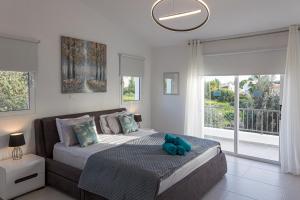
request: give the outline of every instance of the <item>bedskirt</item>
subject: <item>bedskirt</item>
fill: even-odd
[[[220,152],[220,153],[194,171],[186,177],[159,195],[155,200],[180,200],[184,199],[193,200],[199,200],[216,184],[220,181],[227,171],[227,167],[226,158],[224,153]],[[46,159],[46,181],[47,185],[55,188],[79,200],[107,200],[107,199],[91,193],[82,190],[78,188],[78,182],[81,174],[81,170],[53,160],[51,159]]]

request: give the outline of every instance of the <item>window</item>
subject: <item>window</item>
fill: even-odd
[[[31,110],[32,102],[31,102],[33,91],[31,87],[32,75],[34,74],[27,72],[5,71],[0,71],[0,113],[8,112],[19,111]]]
[[[126,102],[139,101],[141,100],[141,93],[142,85],[141,87],[142,78],[144,74],[144,64],[145,59],[143,57],[131,55],[123,54],[119,54],[120,67],[121,87],[121,92],[122,102]]]
[[[141,91],[140,89],[141,87],[141,78],[139,77],[127,76],[123,76],[122,79],[122,99],[124,102],[133,101],[140,101],[141,93],[140,95]]]
[[[0,116],[7,116],[13,114],[27,114],[32,112],[34,107],[34,91],[31,84],[33,79],[34,74],[38,69],[38,47],[39,41],[34,39],[27,39],[22,37],[5,35],[0,35]]]

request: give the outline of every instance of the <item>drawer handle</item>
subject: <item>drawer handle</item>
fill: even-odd
[[[15,180],[15,184],[17,184],[25,181],[36,177],[38,176],[38,173],[36,173],[31,175]]]

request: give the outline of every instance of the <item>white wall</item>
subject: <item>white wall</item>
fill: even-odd
[[[120,107],[120,89],[118,53],[124,53],[142,56],[146,58],[145,75],[143,79],[143,101],[139,104],[126,105],[133,111],[140,112],[143,116],[143,125],[149,128],[151,123],[150,114],[150,78],[151,74],[150,65],[151,51],[144,43],[133,34],[116,25],[112,24],[92,8],[87,7],[83,1],[79,0],[28,0],[24,1],[14,0],[0,0],[0,31],[1,33],[34,38],[40,40],[39,51],[39,70],[36,82],[36,113],[29,115],[22,115],[0,118],[0,159],[5,158],[10,156],[10,149],[7,148],[9,133],[22,130],[25,134],[27,144],[24,149],[28,152],[34,152],[33,119],[45,116],[100,110]],[[77,94],[67,95],[61,93],[60,77],[60,37],[61,35],[74,37],[103,43],[107,45],[108,92],[104,93],[82,94]]]
[[[177,133],[183,133],[184,129],[185,96],[186,88],[186,80],[188,57],[187,51],[185,45],[175,46],[160,48],[153,49],[152,54],[152,93],[151,98],[152,104],[151,108],[152,112],[152,116],[151,120],[152,124],[152,128],[163,131],[171,131]],[[179,79],[180,84],[179,91],[180,95],[163,95],[163,72],[180,72]]]
[[[218,41],[214,42],[204,43],[203,54],[204,52],[205,75],[240,75],[284,73],[285,61],[285,57],[288,34],[286,32],[275,34],[248,38]],[[179,45],[152,49],[152,91],[151,95],[152,105],[152,127],[162,131],[170,131],[178,133],[184,133],[185,100],[188,58],[187,46],[183,44]],[[163,95],[163,72],[180,72],[180,95],[176,96],[171,96]]]

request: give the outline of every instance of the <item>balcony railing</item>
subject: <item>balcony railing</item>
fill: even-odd
[[[239,111],[240,119],[239,126],[239,130],[256,133],[272,135],[279,135],[280,115],[280,110],[257,109],[245,108],[240,108]],[[234,130],[234,113],[233,109],[225,109],[221,107],[215,106],[205,106],[205,127],[229,129]]]

